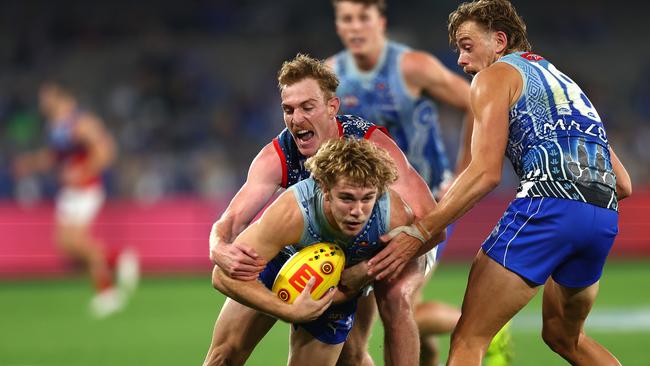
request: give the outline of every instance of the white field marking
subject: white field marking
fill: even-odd
[[[620,308],[600,308],[592,309],[587,319],[585,327],[587,331],[592,331],[615,332],[619,333],[637,331],[646,332],[650,332],[650,307],[642,307],[628,308],[622,307]],[[538,312],[531,312],[527,311],[519,314],[514,317],[512,323],[513,332],[541,332],[542,326],[541,310]]]

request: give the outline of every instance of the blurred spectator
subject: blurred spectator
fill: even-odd
[[[40,0],[25,2],[3,2],[0,8],[0,91],[0,199],[12,197],[16,187],[9,173],[9,158],[42,142],[43,124],[37,116],[35,96],[40,76],[56,70],[71,76],[80,87],[82,101],[103,116],[123,153],[111,172],[115,184],[108,196],[155,201],[171,194],[195,194],[209,199],[230,196],[246,175],[246,166],[260,146],[282,129],[280,109],[277,104],[274,72],[283,60],[301,50],[322,58],[339,48],[339,42],[331,27],[331,5],[327,1],[311,3],[307,8],[297,0],[281,0],[271,3],[258,2],[198,1],[181,4],[170,0],[129,2],[84,2],[69,0],[54,3]],[[638,125],[650,126],[648,65],[644,63],[642,30],[643,14],[611,2],[581,0],[574,4],[556,0],[549,3],[519,2],[515,4],[536,33],[529,34],[536,51],[553,59],[562,69],[579,71],[581,85],[588,86],[608,128],[610,137],[636,184],[650,183],[649,156],[642,146],[649,132]],[[445,64],[455,70],[455,56],[446,46],[446,16],[457,4],[451,1],[428,3],[405,1],[388,6],[388,21],[394,35],[407,37],[414,48],[435,49]],[[21,197],[35,199],[54,195],[51,177],[39,176],[19,190]],[[626,54],[626,68],[612,68],[609,56],[623,50],[639,54]],[[458,139],[442,118],[442,124],[449,151],[455,151]]]

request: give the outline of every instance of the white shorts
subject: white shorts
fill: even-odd
[[[73,225],[84,225],[89,223],[95,218],[101,207],[105,199],[105,193],[102,187],[98,185],[88,187],[80,188],[63,187],[59,193],[56,200],[56,219],[58,223]]]
[[[424,274],[425,276],[429,274],[429,273],[434,267],[436,265],[437,257],[438,245],[423,255],[425,258],[425,267]]]
[[[438,248],[437,246],[432,249],[423,255],[424,257],[424,276],[427,276],[436,265],[437,253]],[[362,296],[368,296],[374,289],[372,285],[367,285],[369,286],[364,287],[361,291]]]

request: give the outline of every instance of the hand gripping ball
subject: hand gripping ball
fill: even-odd
[[[345,255],[343,251],[339,246],[329,243],[317,243],[304,248],[289,258],[281,268],[273,283],[272,290],[282,300],[288,303],[293,303],[296,297],[300,294],[311,277],[315,277],[316,281],[311,292],[312,299],[319,299],[327,292],[330,287],[336,286],[339,282],[341,274],[345,265]]]

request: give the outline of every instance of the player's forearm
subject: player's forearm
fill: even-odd
[[[435,235],[421,246],[417,253],[414,256],[414,258],[418,257],[425,254],[434,248],[434,247],[442,242],[446,239],[446,228],[439,233]]]
[[[291,311],[291,305],[284,302],[266,288],[258,281],[243,281],[230,278],[216,265],[213,271],[213,286],[222,293],[240,303],[272,316],[288,322],[292,322]]]

